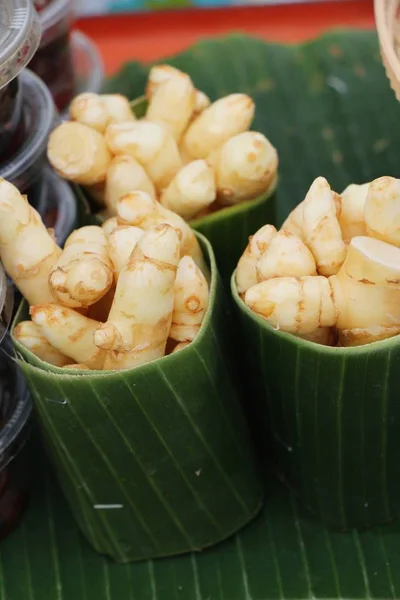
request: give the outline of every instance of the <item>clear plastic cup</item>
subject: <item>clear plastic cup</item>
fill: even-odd
[[[46,8],[48,6],[54,1],[52,0],[33,0],[33,3],[35,8],[37,12],[39,12]]]
[[[26,461],[29,457],[29,453],[22,452],[30,436],[30,418],[32,410],[31,400],[25,382],[14,358],[14,353],[11,341],[7,332],[12,318],[14,297],[12,284],[8,280],[3,269],[0,264],[0,538],[4,537],[18,522],[27,503],[28,495],[30,466]]]
[[[72,20],[72,9],[70,0],[54,0],[40,11],[39,15],[42,28],[42,38],[38,49],[31,61],[29,66],[48,86],[52,94],[58,110],[64,109],[70,102],[74,95],[75,83],[72,53],[70,38],[70,32]]]
[[[17,76],[28,63],[36,50],[40,41],[41,27],[37,14],[30,0],[2,0],[0,18],[0,157],[14,148],[19,142],[14,139],[21,131],[22,93]]]
[[[25,448],[31,436],[31,423],[32,403],[25,381],[14,359],[14,353],[11,341],[8,335],[3,339],[0,349],[0,539],[6,536],[19,522],[28,502],[30,483],[32,469],[29,449]]]
[[[35,75],[27,69],[20,76],[20,80],[22,95],[22,117],[24,128],[24,134],[22,144],[7,160],[0,163],[0,176],[12,183],[23,193],[28,193],[29,188],[40,179],[45,164],[47,160],[46,155],[48,137],[58,118],[51,95],[45,84]]]
[[[71,40],[75,78],[75,95],[85,92],[100,93],[104,79],[104,65],[100,54],[95,44],[85,35],[78,31],[73,31],[71,35]]]
[[[53,228],[58,244],[63,246],[68,236],[77,225],[77,203],[75,195],[69,183],[59,177],[49,166],[44,169],[41,188],[34,205],[36,209],[40,213],[45,224],[49,228]]]

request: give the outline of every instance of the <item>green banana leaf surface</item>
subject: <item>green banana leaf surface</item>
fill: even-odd
[[[260,516],[239,533],[220,545],[200,553],[130,565],[118,565],[94,553],[79,532],[41,454],[40,467],[30,507],[21,526],[0,545],[0,600],[82,600],[279,600],[384,600],[400,598],[400,524],[396,523],[362,532],[337,533],[326,528],[298,504],[294,495],[268,475],[265,482],[266,501]],[[384,174],[399,176],[400,166],[400,108],[389,86],[381,63],[376,35],[369,32],[342,31],[332,33],[303,45],[287,46],[267,43],[240,35],[202,42],[173,60],[174,64],[190,71],[197,85],[214,98],[239,89],[253,95],[258,108],[254,127],[268,135],[280,153],[280,183],[277,193],[278,225],[304,196],[313,178],[323,174],[339,193],[348,183],[368,181]],[[142,93],[147,68],[133,62],[113,80],[111,87],[133,98]]]
[[[260,510],[263,499],[263,489],[256,470],[255,456],[241,407],[231,348],[227,344],[229,338],[230,316],[211,247],[204,237],[198,236],[211,273],[209,306],[200,331],[195,340],[185,349],[160,360],[125,371],[79,374],[44,363],[13,338],[14,345],[21,358],[19,363],[32,394],[41,432],[65,495],[78,524],[91,545],[100,553],[108,555],[119,563],[165,556],[203,549],[227,538],[249,522]],[[26,307],[23,303],[13,325],[26,318]]]
[[[254,432],[267,457],[272,459],[274,470],[281,479],[292,488],[304,504],[328,524],[340,530],[369,527],[392,521],[400,516],[400,405],[399,401],[400,379],[400,336],[370,345],[351,348],[333,348],[307,342],[287,333],[276,331],[247,307],[237,294],[234,275],[232,281],[232,294],[235,300],[238,320],[242,323],[248,360],[249,380],[252,385],[249,400],[252,404]]]

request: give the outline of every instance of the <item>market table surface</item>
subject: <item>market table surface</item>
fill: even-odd
[[[226,8],[159,11],[150,13],[126,14],[107,17],[97,17],[81,19],[76,24],[76,28],[90,36],[97,44],[102,54],[107,75],[117,71],[127,60],[152,61],[181,51],[203,38],[239,31],[273,41],[282,42],[300,42],[317,36],[330,28],[339,27],[352,27],[374,29],[373,0],[353,0],[273,6],[231,7]]]

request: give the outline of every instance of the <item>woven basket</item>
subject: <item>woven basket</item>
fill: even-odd
[[[382,57],[391,86],[395,93],[398,100],[400,101],[400,0],[374,0],[375,19],[378,33]]]

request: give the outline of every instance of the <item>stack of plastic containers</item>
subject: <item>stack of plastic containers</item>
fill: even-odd
[[[44,191],[50,184],[52,188],[52,201],[68,207],[71,212],[69,219],[62,219],[65,227],[73,226],[76,212],[75,203],[71,201],[72,191],[59,179],[55,180],[46,175],[46,147],[49,134],[59,119],[50,90],[42,80],[29,70],[25,68],[35,54],[41,42],[41,30],[40,19],[30,0],[2,0],[2,17],[0,21],[0,176],[16,185],[20,191],[27,194],[31,203],[37,207],[46,220],[48,211],[54,212],[54,207],[43,202]],[[60,223],[56,222],[56,229],[62,242],[69,231],[65,228],[60,231]],[[49,3],[49,7],[43,7],[42,14],[53,5]]]
[[[33,0],[38,11],[42,27],[42,36],[39,47],[29,66],[35,73],[39,75],[49,88],[60,112],[65,111],[73,96],[83,90],[87,91],[98,92],[101,86],[103,78],[103,71],[102,62],[95,47],[87,37],[77,32],[70,32],[73,21],[72,0]]]
[[[0,29],[0,176],[16,185],[22,193],[26,193],[30,201],[41,214],[47,226],[54,228],[57,239],[61,245],[76,224],[76,202],[72,189],[49,168],[46,158],[47,137],[60,119],[53,100],[53,94],[58,103],[68,102],[76,90],[76,76],[66,54],[74,55],[69,47],[67,53],[61,50],[62,43],[66,44],[69,39],[69,19],[67,24],[66,7],[68,3],[63,0],[41,0],[38,14],[31,0],[1,0]],[[32,452],[21,452],[30,438],[31,402],[24,381],[12,356],[13,352],[7,333],[13,310],[14,290],[8,281],[0,262],[0,538],[11,530],[20,518],[28,498],[28,485],[27,476],[32,470],[25,465]],[[53,56],[52,76],[55,70],[66,83],[62,88],[54,78],[50,83],[51,91],[42,79],[25,67],[40,64],[40,57],[45,47]],[[43,23],[47,24],[42,38]],[[73,85],[67,77],[73,78]],[[60,52],[56,58],[57,47]]]

